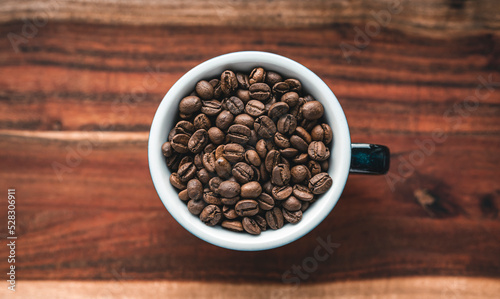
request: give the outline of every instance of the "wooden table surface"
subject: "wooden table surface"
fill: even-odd
[[[0,269],[8,272],[7,188],[16,188],[16,295],[7,289],[7,275],[2,274],[1,298],[176,298],[212,297],[297,298],[498,298],[500,287],[500,6],[497,1],[444,0],[440,1],[288,1],[114,1],[46,1],[0,1],[0,173],[1,182]],[[147,137],[152,118],[163,96],[184,73],[201,62],[221,54],[242,50],[259,50],[277,53],[298,61],[320,76],[336,94],[348,119],[353,142],[383,143],[391,148],[392,168],[387,176],[350,176],[341,198],[331,214],[307,236],[280,248],[259,252],[237,252],[213,246],[188,233],[167,213],[151,182],[147,160]],[[323,262],[312,262],[319,239],[330,240],[338,246]],[[297,265],[309,270],[301,274],[292,274]],[[285,278],[295,277],[293,284]]]

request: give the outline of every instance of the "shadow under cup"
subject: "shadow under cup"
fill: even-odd
[[[263,52],[236,52],[216,57],[198,65],[187,73],[176,82],[164,97],[155,115],[151,128],[148,146],[148,155],[150,171],[154,185],[161,200],[171,215],[187,230],[201,239],[218,246],[234,250],[253,251],[270,249],[285,245],[298,239],[314,229],[331,211],[337,202],[344,188],[349,172],[351,157],[351,147],[349,131],[346,119],[338,100],[326,84],[314,73],[299,63],[279,55]],[[165,158],[162,153],[161,146],[167,139],[168,133],[174,126],[180,100],[192,92],[198,81],[218,78],[223,71],[230,70],[249,73],[254,67],[262,67],[267,70],[277,72],[285,78],[294,78],[301,81],[305,94],[311,94],[314,98],[322,103],[325,109],[324,119],[331,126],[334,137],[329,161],[330,167],[328,172],[333,180],[332,187],[315,202],[304,212],[302,220],[296,224],[285,224],[282,229],[274,230],[269,229],[256,236],[248,234],[229,231],[219,226],[210,227],[201,222],[199,217],[192,215],[188,210],[185,203],[178,198],[178,192],[169,182],[171,171],[167,168]]]

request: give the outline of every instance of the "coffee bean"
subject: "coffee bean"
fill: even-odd
[[[220,221],[222,217],[222,213],[219,207],[215,205],[207,205],[202,211],[200,215],[200,218],[202,222],[209,226],[212,226],[216,225]]]
[[[182,182],[177,173],[172,173],[169,178],[171,185],[180,190],[186,189],[186,184]]]
[[[261,67],[257,67],[252,70],[249,77],[249,83],[250,85],[261,82],[264,82],[266,78],[266,71]]]
[[[302,152],[307,152],[308,150],[308,145],[306,141],[300,137],[296,135],[292,135],[290,138],[290,142],[292,146]]]
[[[196,112],[200,110],[202,106],[202,103],[200,98],[196,96],[187,96],[180,101],[179,105],[179,109],[180,113],[187,114],[191,114]]]
[[[262,164],[261,159],[258,153],[254,150],[247,150],[245,153],[245,161],[250,164],[254,166],[258,167]]]
[[[197,169],[193,162],[189,162],[187,163],[182,164],[184,165],[180,165],[178,170],[177,173],[178,176],[181,181],[181,182],[185,183],[195,177]]]
[[[270,106],[268,112],[268,116],[272,119],[278,118],[284,115],[288,112],[289,108],[289,106],[284,102],[276,102]]]
[[[164,143],[163,142],[162,148],[162,152],[165,157],[171,157],[173,154],[173,149],[170,142],[168,141]]]
[[[209,153],[205,153],[202,158],[202,162],[205,169],[210,172],[215,172],[215,162],[216,160],[213,152]]]
[[[311,132],[312,140],[317,141],[321,141],[325,144],[330,144],[333,138],[333,133],[329,125],[324,123],[320,125],[317,125],[313,128]]]
[[[274,143],[280,148],[289,148],[291,145],[290,141],[286,136],[279,132],[276,132],[274,136]]]
[[[225,144],[223,156],[231,163],[236,163],[244,160],[245,149],[239,144],[234,143],[230,143],[226,145]]]
[[[269,99],[271,95],[271,89],[268,84],[262,83],[255,83],[249,86],[250,97],[256,100],[263,101],[265,101]]]
[[[221,157],[224,157],[224,153],[225,145],[222,144],[218,146],[217,147],[215,150],[215,154],[214,152],[215,159],[217,159]]]
[[[311,102],[306,102],[302,107],[302,113],[305,119],[310,120],[314,120],[318,119],[322,117],[324,113],[324,109],[322,104],[320,102],[316,101],[309,101]]]
[[[228,99],[226,99],[224,103],[227,110],[234,115],[238,115],[244,111],[245,105],[241,99],[235,96],[233,96]]]
[[[185,189],[183,190],[178,193],[179,199],[181,199],[183,201],[189,201],[190,199],[188,194],[187,189]]]
[[[209,180],[213,177],[206,169],[202,168],[203,169],[198,170],[196,176],[201,182],[204,185],[208,184]]]
[[[246,104],[245,109],[246,113],[251,116],[254,117],[258,117],[264,114],[265,112],[265,104],[259,101],[255,100],[251,100]]]
[[[242,221],[242,225],[244,230],[250,234],[255,235],[259,235],[261,232],[261,230],[258,224],[252,219],[248,217],[244,217]]]
[[[214,88],[208,81],[202,80],[198,82],[195,87],[195,90],[199,97],[203,100],[209,100],[213,98],[214,94]]]
[[[332,186],[333,182],[332,178],[325,172],[323,172],[316,175],[310,179],[309,184],[309,189],[315,194],[322,194],[326,192]]]
[[[251,131],[247,126],[238,124],[233,124],[233,125],[229,127],[227,135],[230,141],[235,143],[242,144],[246,144],[250,139],[251,135]]]
[[[298,199],[302,200],[303,201],[309,201],[313,200],[314,196],[314,195],[309,188],[303,185],[302,185],[297,184],[293,186],[293,190],[292,194]]]
[[[315,175],[320,173],[321,171],[322,173],[320,164],[316,161],[310,160],[307,165],[311,173],[311,176],[315,176]]]
[[[211,127],[211,122],[210,120],[206,114],[200,113],[194,118],[193,122],[195,130],[204,129],[208,131]]]
[[[290,107],[292,107],[296,106],[299,102],[299,96],[297,92],[292,91],[286,93],[281,97],[281,101],[285,103]]]
[[[204,201],[197,201],[190,199],[187,205],[187,207],[189,212],[194,215],[199,215],[207,205]]]
[[[234,120],[234,124],[238,124],[247,126],[248,128],[253,129],[254,125],[254,118],[248,114],[244,113],[246,114],[240,114],[236,116]]]
[[[188,142],[188,149],[193,153],[198,153],[202,151],[204,147],[208,144],[209,140],[209,136],[207,131],[204,129],[199,129],[192,135]]]
[[[322,141],[314,141],[309,144],[308,150],[308,154],[310,158],[316,161],[323,161],[329,158],[330,156],[330,152],[329,150]]]
[[[171,142],[171,145],[175,152],[183,154],[189,152],[188,145],[189,140],[190,138],[188,135],[184,134],[178,134],[174,136]]]
[[[288,158],[292,158],[296,157],[299,153],[299,151],[297,149],[293,148],[286,148],[284,149],[280,149],[279,151],[282,157]]]
[[[295,211],[290,211],[286,209],[282,209],[282,213],[285,220],[288,222],[293,224],[297,223],[302,219],[302,215],[303,215],[301,210]]]
[[[238,97],[244,104],[251,100],[250,94],[249,90],[242,89],[238,89],[236,92],[236,97]]]
[[[239,221],[234,221],[224,220],[221,224],[222,227],[232,231],[238,232],[242,232],[244,230],[243,227],[242,223]]]
[[[228,179],[230,177],[231,173],[231,164],[223,157],[219,157],[215,162],[215,170],[218,176],[224,179]]]
[[[290,91],[301,92],[302,88],[302,85],[300,81],[296,79],[286,79],[284,82],[290,87]]]
[[[291,196],[285,200],[282,204],[282,207],[289,211],[297,211],[301,209],[302,205],[300,200],[293,196]]]
[[[216,100],[207,100],[209,101],[204,101],[202,102],[203,106],[201,108],[201,112],[207,115],[208,116],[215,116],[219,114],[222,110],[222,103]]]
[[[234,120],[234,117],[232,113],[226,110],[224,110],[219,113],[216,119],[215,123],[218,128],[224,131],[228,129],[232,124]]]
[[[217,147],[215,144],[210,143],[203,149],[203,153],[210,153],[215,151]]]
[[[288,184],[291,178],[290,171],[287,165],[285,164],[277,164],[273,169],[271,175],[271,180],[274,185],[280,186],[284,186]]]
[[[252,181],[245,184],[241,186],[240,196],[243,198],[256,198],[260,196],[262,192],[262,188],[260,184],[256,181]]]
[[[249,199],[245,199],[237,202],[235,206],[235,210],[237,215],[243,217],[252,216],[256,215],[259,211],[259,209],[258,202],[254,200]]]
[[[232,71],[228,70],[227,70],[222,73],[220,81],[220,86],[222,91],[226,96],[231,94],[231,93],[235,91],[238,86],[238,82],[236,76]]]
[[[266,157],[264,163],[265,165],[265,169],[269,172],[271,172],[276,165],[280,163],[281,159],[281,155],[279,151],[275,150],[270,150],[272,151],[269,151]]]
[[[285,200],[292,194],[293,190],[294,189],[290,186],[274,186],[271,193],[274,199],[280,201]]]
[[[310,134],[307,131],[307,130],[300,126],[299,125],[296,129],[295,134],[301,138],[308,144],[309,144],[312,142],[312,138]]]
[[[290,88],[290,86],[285,82],[279,82],[274,85],[273,85],[272,89],[273,93],[277,94],[277,95],[281,96],[286,93],[289,92]]]
[[[275,230],[283,227],[284,223],[284,220],[282,212],[280,208],[276,207],[275,207],[271,210],[266,212],[266,215],[265,213],[267,223],[271,229]]]
[[[238,216],[235,211],[235,209],[226,205],[224,205],[223,208],[223,214],[226,219],[230,219],[230,220],[238,218]]]
[[[181,121],[180,121],[176,124],[175,129],[176,134],[185,134],[189,136],[190,136],[194,133],[195,129],[194,125],[191,122],[183,120]]]
[[[278,121],[277,124],[277,129],[280,133],[289,135],[294,133],[296,129],[297,125],[297,123],[296,119],[293,115],[289,114],[284,114],[286,115],[281,116]]]
[[[239,183],[244,184],[245,184],[251,181],[254,177],[254,171],[251,166],[243,162],[239,162],[234,165],[234,166],[232,170],[232,174]]]
[[[221,199],[216,193],[212,191],[208,188],[205,188],[203,194],[203,202],[204,200],[207,204],[220,205],[222,204],[222,200]]]
[[[292,183],[300,183],[306,181],[308,182],[311,177],[311,175],[310,171],[306,166],[302,165],[297,165],[291,168],[291,179]]]
[[[190,156],[186,156],[182,157],[181,161],[180,159],[179,167],[187,163],[192,162],[193,162],[193,158]]]
[[[277,83],[283,81],[283,79],[281,75],[275,72],[271,71],[267,71],[265,82],[267,84],[270,86],[274,86]]]
[[[306,131],[310,131],[317,125],[318,121],[316,120],[311,120],[303,119],[299,124],[299,126],[303,127]]]
[[[263,139],[260,139],[256,144],[256,151],[261,159],[265,159],[267,155],[267,141]]]
[[[291,160],[296,164],[304,164],[308,162],[309,158],[309,157],[307,153],[303,153],[298,155],[294,158]]]
[[[268,194],[272,194],[272,188],[274,187],[270,181],[265,181],[267,182],[263,183],[263,191]]]
[[[225,135],[221,129],[217,127],[211,127],[208,131],[208,133],[210,141],[217,145],[222,144],[225,138]]]
[[[221,97],[222,93],[222,91],[220,85],[220,80],[216,79],[213,79],[209,81],[209,82],[212,86],[214,90],[214,97],[215,99],[219,99]]]
[[[320,164],[322,172],[327,172],[329,169],[329,161],[327,160],[323,161]]]
[[[200,200],[203,196],[203,186],[201,182],[197,179],[192,179],[188,181],[187,186],[188,197],[194,200]]]
[[[266,193],[261,193],[258,198],[259,207],[263,210],[269,210],[273,208],[275,203],[273,197]]]
[[[241,188],[239,184],[235,182],[227,180],[222,182],[221,182],[218,189],[218,193],[223,197],[229,198],[237,196],[239,196]]]
[[[254,127],[258,135],[262,137],[263,138],[271,138],[276,132],[276,126],[274,122],[267,116],[264,115],[257,118],[254,123]]]
[[[208,185],[211,191],[212,191],[217,194],[219,193],[218,190],[219,187],[223,180],[219,177],[213,177],[213,178],[209,180]]]
[[[236,76],[238,83],[239,87],[243,89],[248,89],[250,85],[249,80],[249,76],[245,74],[241,73],[237,73]]]
[[[260,165],[259,170],[260,177],[259,181],[268,181],[270,178],[269,173],[266,169],[265,164],[261,163],[261,167]]]
[[[266,231],[267,229],[267,222],[264,217],[263,217],[259,215],[255,215],[254,217],[254,221],[257,223],[261,230],[262,231]]]
[[[166,158],[167,166],[171,171],[177,171],[178,169],[179,163],[181,159],[181,155],[176,153],[170,157]]]

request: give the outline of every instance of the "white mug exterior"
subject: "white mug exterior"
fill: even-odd
[[[317,226],[331,211],[339,199],[347,180],[351,158],[351,144],[349,131],[345,115],[336,97],[325,83],[315,74],[304,66],[288,58],[272,53],[253,51],[245,51],[226,54],[213,58],[198,65],[181,77],[172,87],[165,96],[159,106],[153,120],[149,137],[148,150],[149,168],[154,185],[161,200],[169,212],[183,227],[196,236],[212,244],[233,250],[252,251],[271,249],[285,245],[294,241],[305,235]],[[162,144],[166,141],[169,132],[173,126],[178,110],[178,104],[181,99],[192,92],[196,83],[201,80],[217,77],[225,70],[248,72],[253,68],[259,66],[279,73],[285,78],[294,78],[300,80],[305,91],[322,103],[325,109],[325,117],[332,129],[334,137],[333,146],[331,153],[329,173],[333,180],[333,186],[306,210],[301,221],[296,224],[285,224],[282,229],[274,230],[268,229],[257,236],[248,234],[229,231],[219,226],[211,227],[206,225],[188,211],[186,204],[178,198],[178,192],[169,182],[170,171],[167,167],[161,149]]]

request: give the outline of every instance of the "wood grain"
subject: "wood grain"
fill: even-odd
[[[485,299],[497,298],[500,287],[500,280],[483,278],[445,277],[417,277],[382,279],[356,281],[334,282],[302,286],[295,288],[290,286],[277,284],[258,284],[241,283],[237,284],[190,282],[146,281],[132,281],[121,278],[123,273],[117,273],[117,278],[112,281],[21,281],[15,294],[16,298],[33,298],[42,296],[46,298],[62,299],[71,298],[77,299],[96,298],[157,298],[161,297],[176,298],[266,298],[274,299],[281,298],[326,298],[359,299],[367,298],[378,299],[402,299],[439,298]],[[0,294],[11,295],[3,288]]]

